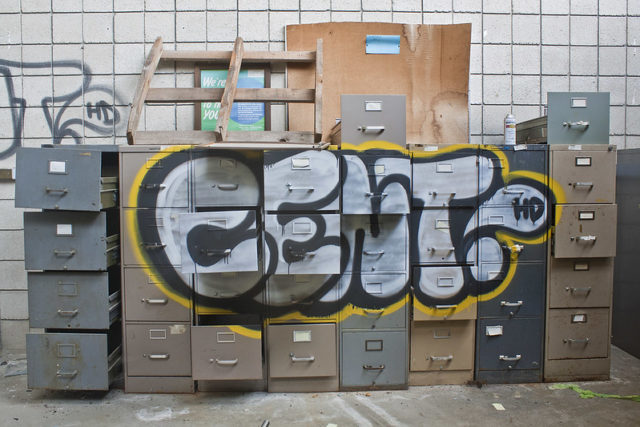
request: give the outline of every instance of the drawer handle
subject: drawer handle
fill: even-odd
[[[159,243],[155,242],[151,243],[146,243],[144,242],[140,244],[146,249],[161,249],[166,247],[166,244]]]
[[[165,360],[169,359],[170,355],[168,354],[151,354],[147,355],[142,355],[147,357],[151,360]]]
[[[525,191],[523,190],[509,190],[505,188],[503,188],[502,193],[504,194],[508,194],[521,196],[524,195]]]
[[[376,315],[374,316],[380,317],[384,311],[386,309],[363,309],[363,311],[367,316],[371,316]]]
[[[454,356],[453,355],[449,355],[447,356],[429,356],[428,355],[427,360],[436,361],[449,361],[453,360]]]
[[[79,311],[78,309],[70,310],[64,310],[58,309],[57,311],[58,315],[65,317],[73,317],[77,315]]]
[[[378,370],[380,371],[385,369],[385,365],[383,364],[377,366],[369,365],[365,364],[364,366],[363,364],[363,369],[368,370]]]
[[[69,193],[67,188],[56,189],[58,188],[51,188],[47,186],[46,188],[45,186],[45,191],[48,193],[57,192],[65,194]]]
[[[76,254],[76,250],[75,249],[69,250],[62,250],[54,249],[53,251],[55,255],[55,256],[64,257],[71,257],[75,255]]]
[[[588,338],[581,339],[577,339],[567,338],[563,339],[563,343],[568,344],[587,344],[590,342],[590,338],[586,337]]]
[[[166,188],[166,186],[162,184],[154,183],[150,183],[152,184],[141,184],[140,187],[141,189],[146,190],[151,190],[156,189],[160,190]]]
[[[381,193],[377,194],[370,192],[365,192],[365,196],[368,197],[378,197],[383,198],[388,196],[388,193]]]
[[[582,188],[590,190],[594,187],[592,186],[594,186],[592,182],[576,182],[574,183],[569,183],[569,185],[570,185],[577,189]]]
[[[566,122],[566,121],[562,123],[562,126],[571,128],[572,127],[584,127],[585,129],[589,126],[589,122],[587,121],[579,120],[581,121],[571,122]]]
[[[358,126],[357,130],[366,134],[371,133],[381,133],[385,130],[385,126],[369,126],[363,125],[365,126]]]
[[[224,191],[234,191],[238,189],[239,188],[239,184],[218,184],[217,186],[219,190]],[[217,184],[213,184],[211,188],[215,188]]]
[[[502,355],[499,355],[499,360],[506,361],[517,361],[521,360],[522,356],[521,355],[517,355],[513,357],[506,356]]]
[[[432,197],[436,197],[439,194],[436,190],[430,192],[427,194],[434,196]],[[452,192],[448,193],[443,193],[445,194],[449,194],[449,195],[451,199],[456,196],[456,192]]]
[[[301,186],[303,187],[297,186],[292,185],[294,184],[288,183],[286,185],[288,188],[289,192],[296,191],[301,191],[312,192],[315,190],[314,187],[311,186],[307,187]]]
[[[448,305],[436,305],[436,309],[452,309],[457,307],[457,304],[452,304]]]
[[[523,305],[523,301],[520,300],[514,303],[505,301],[501,301],[500,306],[505,307],[519,307]]]
[[[314,356],[304,357],[296,357],[294,353],[290,353],[290,357],[292,362],[306,362],[311,363],[315,361],[315,357]]]
[[[510,246],[508,245],[503,245],[502,247],[508,250],[512,253],[520,253],[523,251],[524,247],[524,245],[519,244],[515,244]]]
[[[437,252],[445,252],[450,253],[456,250],[455,249],[454,247],[444,247],[440,248],[436,247],[431,247],[427,248],[428,251],[435,254]]]
[[[153,305],[164,305],[168,303],[168,299],[164,298],[165,299],[158,299],[145,298],[141,299],[141,302]]]
[[[297,257],[303,257],[307,256],[312,257],[316,255],[316,251],[308,251],[302,250],[298,251],[293,249],[294,248],[289,247],[288,249],[290,254]]]
[[[589,294],[592,288],[590,287],[584,287],[580,288],[572,287],[565,287],[565,289],[567,292],[576,293],[582,293]]]
[[[238,358],[230,360],[222,360],[215,358],[217,359],[210,359],[211,364],[212,363],[215,361],[216,364],[223,366],[233,366],[237,364],[238,362]]]
[[[202,253],[206,254],[206,256],[214,256],[221,255],[228,256],[230,255],[232,250],[228,248],[227,249],[221,250],[212,250],[214,249],[201,250]]]
[[[595,244],[597,239],[597,236],[593,235],[583,235],[585,236],[580,236],[570,237],[571,242],[572,241],[583,242],[589,242]]]
[[[78,372],[78,370],[74,370],[69,372],[66,372],[62,370],[58,370],[56,373],[56,377],[63,378],[74,378],[77,376]]]
[[[364,250],[363,253],[365,255],[377,256],[381,256],[384,255],[385,251],[384,250],[374,251],[370,251]]]

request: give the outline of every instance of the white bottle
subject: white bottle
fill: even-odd
[[[516,121],[515,116],[509,113],[506,116],[504,120],[504,145],[516,145]]]

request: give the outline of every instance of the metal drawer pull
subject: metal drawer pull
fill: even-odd
[[[56,256],[62,256],[71,257],[75,255],[76,254],[76,250],[75,249],[69,250],[67,251],[54,249],[53,251]]]
[[[148,354],[150,355],[145,355],[151,360],[165,360],[169,359],[170,355],[168,354]]]
[[[68,193],[68,189],[66,188],[59,189],[47,187],[45,187],[45,191],[48,193],[55,192],[59,192],[64,194]]]
[[[292,362],[308,362],[310,363],[315,361],[315,357],[314,356],[304,357],[296,357],[294,353],[290,353],[290,357]]]
[[[507,307],[519,307],[523,305],[523,301],[520,300],[514,303],[513,303],[505,301],[501,301],[500,306]]]
[[[312,257],[316,255],[316,252],[314,251],[307,251],[303,250],[299,251],[292,249],[294,248],[289,247],[288,249],[290,253],[291,254],[295,256],[302,257],[303,257],[307,256]]]
[[[141,301],[141,302],[153,305],[164,305],[168,303],[168,299],[164,298],[165,299],[159,299],[143,298]]]
[[[503,249],[504,248],[508,250],[512,253],[519,253],[523,251],[524,247],[524,245],[519,244],[515,244],[510,246],[506,245],[503,245]]]
[[[592,189],[594,185],[593,184],[592,182],[577,182],[570,184],[575,188],[581,188]]]
[[[520,355],[516,355],[515,357],[511,357],[502,355],[499,355],[499,360],[508,361],[517,361],[521,360],[522,356]]]
[[[356,129],[364,133],[380,133],[384,131],[385,130],[385,126],[368,126],[364,125],[366,126],[360,126]]]
[[[580,339],[575,339],[567,338],[563,339],[563,343],[572,344],[576,343],[579,344],[587,344],[590,342],[590,338],[586,337],[588,338]]]
[[[438,252],[451,252],[455,251],[455,248],[453,247],[445,247],[441,248],[435,247],[431,247],[427,248],[428,251],[433,253]]]
[[[368,370],[383,370],[385,369],[385,365],[383,364],[378,366],[368,365],[364,364],[366,365],[363,365],[363,369]]]
[[[73,317],[77,315],[79,311],[78,309],[72,310],[64,310],[58,309],[57,311],[58,315],[65,317]]]
[[[140,187],[141,189],[150,190],[154,189],[158,189],[158,190],[166,188],[166,186],[162,184],[154,183],[150,183],[152,184],[141,184]]]
[[[309,192],[313,192],[315,190],[314,187],[301,187],[295,186],[289,183],[288,183],[285,185],[289,188],[288,189],[290,192],[296,190]]]
[[[370,251],[364,250],[363,253],[365,255],[371,255],[378,256],[382,256],[385,252],[384,250],[374,251]]]
[[[161,249],[166,247],[166,244],[158,243],[157,242],[151,243],[144,243],[144,242],[140,244],[146,249]]]
[[[572,287],[565,287],[565,289],[567,292],[576,293],[584,293],[589,294],[592,288],[590,287],[584,287],[580,288]]]
[[[384,311],[384,309],[363,309],[363,312],[368,316],[373,315],[377,315],[375,316],[380,317]]]
[[[237,364],[238,362],[238,358],[230,360],[221,360],[216,358],[215,361],[216,364],[224,366],[233,366]],[[213,363],[214,361],[214,359],[210,359],[210,362]]]
[[[586,235],[584,236],[580,236],[570,237],[571,242],[572,241],[576,240],[579,242],[591,242],[595,244],[596,240],[597,240],[597,236],[593,235]]]
[[[434,196],[435,198],[439,193],[436,191],[432,191],[427,194]],[[456,192],[451,192],[449,193],[443,193],[445,194],[449,194],[451,199],[452,198],[456,195]]]
[[[233,191],[238,189],[239,188],[239,184],[218,184],[217,186],[219,190],[224,191]],[[216,187],[215,183],[212,187]]]
[[[78,370],[74,370],[69,372],[66,372],[62,370],[58,370],[56,373],[56,377],[63,378],[73,378],[77,376],[78,372]]]
[[[450,355],[446,356],[430,356],[426,358],[429,359],[432,361],[449,361],[453,360],[454,356],[453,355]]]
[[[453,304],[451,305],[436,305],[436,309],[449,309],[456,308],[457,306],[457,304]]]
[[[585,127],[585,128],[589,126],[589,122],[588,121],[584,121],[580,120],[582,121],[570,122],[566,122],[566,121],[562,123],[562,126],[567,127]]]
[[[525,192],[524,190],[509,190],[505,188],[503,188],[502,193],[505,194],[510,194],[522,196]]]
[[[206,254],[208,256],[212,256],[221,255],[228,256],[230,255],[232,250],[228,248],[227,249],[221,250],[215,250],[211,249],[205,250],[201,250],[201,252]]]
[[[365,196],[368,197],[379,197],[383,198],[388,196],[388,193],[381,193],[377,194],[370,192],[365,192]]]

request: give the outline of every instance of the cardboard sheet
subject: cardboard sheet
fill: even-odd
[[[286,27],[287,50],[315,50],[318,37],[323,39],[323,66],[322,133],[326,136],[340,115],[340,94],[404,94],[407,98],[407,144],[438,144],[467,143],[469,139],[468,124],[468,89],[471,24],[441,25],[416,25],[381,23],[323,23],[316,24],[291,25]],[[366,54],[366,35],[400,35],[400,54]],[[313,130],[314,113],[312,104],[289,104],[289,130]],[[288,88],[313,88],[315,75],[314,64],[288,64]]]

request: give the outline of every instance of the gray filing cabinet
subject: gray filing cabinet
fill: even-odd
[[[406,146],[406,97],[402,95],[382,95],[369,94],[365,95],[341,95],[341,139],[343,143],[358,145],[371,141],[387,141],[402,147]]]
[[[609,93],[605,92],[600,93],[586,92],[548,92],[547,97],[548,108],[547,123],[549,144],[607,144],[609,140]]]

